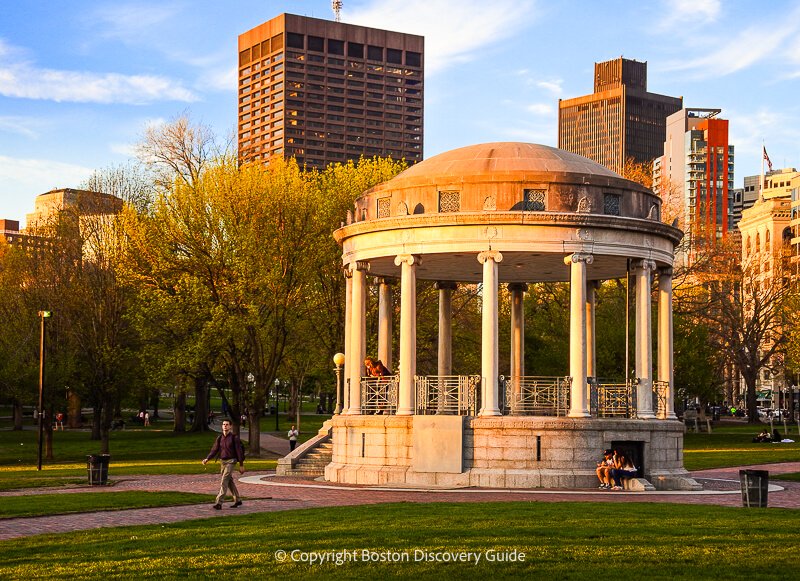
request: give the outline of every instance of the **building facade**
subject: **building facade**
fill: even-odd
[[[674,190],[682,201],[684,228],[688,235],[693,236],[702,230],[708,236],[719,238],[727,235],[732,229],[733,216],[734,146],[728,142],[728,121],[717,117],[721,110],[715,109],[685,108],[669,116],[667,120],[667,130],[662,157],[654,161],[654,190],[663,194],[666,189]]]
[[[423,137],[424,37],[289,14],[282,14],[239,36],[238,133],[238,149],[240,162],[267,161],[273,157],[294,157],[301,166],[322,168],[332,163],[374,156],[389,156],[414,164],[423,158]]]
[[[618,173],[622,173],[627,158],[631,158],[638,163],[648,163],[662,154],[667,117],[682,108],[682,98],[647,92],[647,63],[621,58],[595,64],[594,92],[589,95],[559,101],[558,147],[585,156]]]
[[[738,225],[742,240],[742,266],[757,281],[764,297],[768,297],[787,282],[796,271],[796,259],[795,230],[797,226],[796,212],[798,192],[800,188],[800,174],[793,167],[770,172],[764,179],[764,188],[758,200],[750,208],[743,211],[741,220]],[[761,393],[760,400],[770,403],[773,408],[782,404],[773,395],[785,390],[786,384],[781,363],[777,360],[772,363],[772,369],[761,369],[757,385]],[[759,183],[761,176],[754,176]]]

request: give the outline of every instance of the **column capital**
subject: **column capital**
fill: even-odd
[[[436,281],[434,284],[434,288],[437,290],[457,290],[457,283],[453,281]]]
[[[593,263],[594,259],[593,255],[586,253],[577,252],[572,254],[565,257],[563,262],[567,265],[574,263],[578,263],[582,262],[588,265]]]
[[[482,264],[491,259],[496,263],[502,262],[503,257],[500,251],[493,250],[481,251],[477,256],[477,260]]]
[[[375,278],[379,285],[397,286],[398,282],[398,279],[394,277],[380,276]]]
[[[365,272],[369,271],[370,265],[368,261],[355,261],[348,264],[346,268],[352,272],[359,271],[365,271]]]
[[[352,279],[352,272],[350,269],[350,265],[348,264],[344,266],[343,265],[342,270],[343,276],[347,279]]]
[[[669,267],[662,267],[657,269],[658,273],[660,276],[671,277],[673,276],[673,272],[674,270],[672,266],[667,266]]]
[[[656,265],[655,261],[648,259],[642,259],[640,260],[632,261],[631,264],[634,270],[653,271],[656,269]]]
[[[513,283],[508,283],[507,287],[510,292],[516,291],[527,292],[529,286],[525,283],[515,282],[511,282]]]
[[[407,254],[401,254],[396,256],[394,262],[396,266],[399,266],[406,262],[410,266],[420,265],[421,261],[421,257],[419,255]]]

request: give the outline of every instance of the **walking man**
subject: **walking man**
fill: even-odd
[[[207,457],[201,462],[204,466],[211,459],[219,455],[221,463],[221,477],[220,488],[213,508],[219,511],[222,507],[222,503],[229,489],[234,501],[231,508],[236,508],[243,505],[232,474],[236,464],[238,461],[240,473],[244,474],[244,460],[243,447],[238,436],[231,431],[231,422],[227,419],[222,422],[222,433],[218,436]]]
[[[292,425],[290,430],[289,430],[287,435],[289,440],[290,448],[290,452],[294,450],[297,444],[297,440],[300,432],[296,429],[295,425]]]

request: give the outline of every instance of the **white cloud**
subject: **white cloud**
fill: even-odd
[[[554,95],[559,96],[563,94],[563,90],[562,86],[563,80],[561,79],[554,79],[556,80],[544,81],[540,81],[536,83],[538,87],[548,91]]]
[[[0,132],[5,132],[20,135],[32,139],[37,139],[43,123],[39,120],[18,116],[0,116]]]
[[[235,92],[238,85],[238,67],[234,64],[221,68],[210,68],[204,73],[200,75],[197,84],[199,88],[223,91]]]
[[[156,4],[130,3],[123,4],[117,3],[100,7],[87,16],[88,23],[94,26],[93,34],[105,38],[117,39],[130,44],[140,44],[145,37],[158,37],[161,33],[160,26],[173,25],[178,18],[181,7],[167,2],[161,2]]]
[[[136,145],[131,143],[109,143],[109,150],[114,153],[126,156],[127,157],[132,158],[136,157]]]
[[[56,188],[67,187],[76,187],[90,176],[94,170],[86,167],[44,159],[26,159],[16,158],[0,155],[0,212],[7,218],[23,221],[24,214],[33,210],[31,199],[36,196]]]
[[[554,112],[554,106],[544,103],[534,103],[527,106],[526,108],[528,111],[537,115],[552,115]]]
[[[346,4],[343,13],[343,20],[350,23],[416,34],[425,36],[425,61],[426,75],[435,73],[453,64],[470,61],[479,50],[512,36],[535,19],[535,0],[494,0],[490,2],[475,0],[408,0],[401,2],[394,0],[376,0],[367,6],[350,9]]]
[[[37,67],[28,61],[10,58],[18,52],[3,42],[0,46],[0,95],[16,98],[43,100],[110,104],[108,103],[141,104],[165,100],[188,102],[196,101],[197,97],[194,93],[172,80],[165,77],[149,75],[126,75],[115,73],[100,73],[80,71],[64,71]]]
[[[659,26],[665,29],[672,28],[679,25],[684,26],[687,24],[701,25],[716,21],[720,15],[722,7],[720,0],[664,0],[662,8],[660,12],[664,18],[659,22]]]
[[[769,27],[769,34],[764,34],[765,29],[763,24],[754,25],[743,30],[737,35],[719,44],[716,50],[708,54],[668,65],[665,70],[684,70],[695,71],[705,77],[714,76],[724,76],[747,68],[769,57],[778,51],[787,39],[793,38],[800,30],[800,12],[796,11],[783,19],[780,23]],[[752,41],[758,39],[757,43]]]

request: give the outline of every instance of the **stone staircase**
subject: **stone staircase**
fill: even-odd
[[[302,457],[297,460],[293,467],[285,471],[285,476],[290,476],[314,479],[323,476],[325,466],[332,461],[333,444],[329,441],[319,443],[314,449],[309,451]]]
[[[279,459],[276,469],[276,474],[280,476],[288,476],[300,478],[315,479],[324,475],[325,466],[331,462],[333,450],[331,422],[327,420],[316,436],[301,445],[288,455]]]

